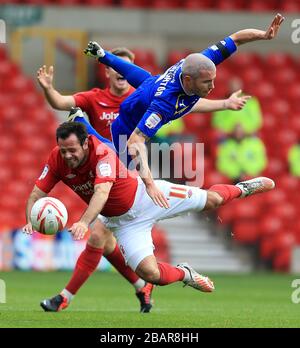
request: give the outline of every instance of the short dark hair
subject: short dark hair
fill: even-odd
[[[132,63],[134,61],[135,57],[134,53],[125,47],[117,47],[112,49],[111,48],[110,52],[115,55],[121,57],[128,57]]]
[[[81,146],[83,145],[88,136],[87,130],[85,125],[81,123],[77,122],[65,122],[61,124],[60,125],[56,131],[56,140],[61,139],[65,140],[66,139],[72,134],[76,135],[79,141]]]

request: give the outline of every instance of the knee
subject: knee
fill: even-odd
[[[88,244],[93,247],[96,248],[100,248],[104,247],[105,242],[104,241],[103,236],[96,231],[92,231],[88,240]]]
[[[106,239],[106,233],[105,228],[103,224],[97,221],[96,221],[92,227],[90,236],[88,240],[88,244],[96,248],[100,248],[104,247]]]
[[[110,232],[105,239],[105,243],[103,255],[106,256],[110,255],[115,249],[117,244],[116,240],[111,232]]]
[[[205,206],[205,210],[208,210],[215,209],[221,206],[223,201],[223,198],[216,192],[208,190],[207,193],[207,201]]]
[[[158,268],[157,267],[153,267],[143,268],[138,267],[136,270],[136,274],[141,277],[141,278],[147,282],[154,284],[158,284],[158,283],[160,279],[160,273]]]

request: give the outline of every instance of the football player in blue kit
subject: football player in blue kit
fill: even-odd
[[[95,58],[100,62],[114,69],[126,79],[133,87],[138,88],[121,104],[119,116],[111,126],[113,143],[122,161],[129,163],[130,159],[138,160],[138,167],[139,173],[146,186],[147,192],[155,204],[165,208],[169,207],[168,201],[155,184],[149,168],[145,142],[155,135],[158,130],[164,125],[191,112],[203,111],[201,98],[206,97],[214,88],[214,83],[216,76],[216,66],[232,55],[240,45],[259,40],[269,40],[275,38],[285,17],[277,13],[267,30],[249,29],[241,30],[227,37],[199,53],[193,53],[172,66],[162,75],[153,76],[148,72],[133,64],[125,61],[104,50],[97,42],[90,42],[85,50],[85,54]],[[70,120],[82,122],[86,124],[89,133],[98,137],[101,141],[105,141],[85,120],[80,113],[72,113]],[[208,106],[206,111],[210,111]]]

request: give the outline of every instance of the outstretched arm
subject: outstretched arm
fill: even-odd
[[[283,15],[277,14],[274,18],[270,26],[266,31],[255,29],[245,29],[237,32],[227,37],[215,44],[202,51],[201,53],[213,61],[216,66],[221,63],[228,58],[237,50],[237,46],[250,42],[260,40],[269,40],[274,38],[277,34],[280,26],[284,19]]]
[[[65,96],[61,94],[54,88],[53,84],[54,70],[53,66],[49,66],[48,72],[46,67],[44,64],[37,72],[37,79],[39,84],[43,90],[46,98],[48,102],[54,109],[70,111],[69,110],[76,105],[75,100],[72,95]]]
[[[148,194],[155,204],[165,208],[169,208],[169,204],[166,198],[162,192],[156,187],[153,177],[148,164],[148,160],[147,151],[144,143],[150,139],[137,128],[136,128],[130,137],[127,144],[128,148],[128,152],[131,156],[135,162],[136,166],[141,178],[145,184],[146,188]]]
[[[278,33],[280,26],[284,20],[285,19],[281,14],[277,14],[274,18],[271,24],[267,30],[249,29],[247,29],[241,30],[231,35],[230,36],[237,46],[250,42],[260,40],[270,40],[276,37]]]
[[[243,109],[247,102],[247,101],[252,97],[247,95],[243,96],[239,95],[243,92],[239,90],[233,93],[232,93],[230,97],[226,99],[220,100],[211,100],[203,98],[200,99],[195,105],[192,109],[191,112],[201,113],[208,112],[212,112],[224,110],[239,110]]]

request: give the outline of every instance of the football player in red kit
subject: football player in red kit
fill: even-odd
[[[48,72],[46,66],[42,66],[37,73],[37,78],[40,85],[43,89],[46,97],[50,105],[55,109],[68,111],[73,107],[79,107],[87,113],[90,122],[100,135],[107,139],[111,140],[110,127],[111,123],[118,117],[120,105],[134,90],[122,76],[110,67],[106,67],[105,70],[106,77],[108,78],[109,86],[103,90],[98,88],[94,88],[87,91],[77,93],[73,95],[62,95],[54,88],[53,83],[54,70],[53,66],[49,66]],[[129,62],[133,62],[135,54],[126,48],[114,48],[110,52]]]
[[[75,132],[65,147],[56,147],[52,151],[41,175],[37,181],[27,203],[26,212],[26,219],[27,223],[23,230],[26,233],[32,234],[33,230],[30,221],[30,214],[33,204],[39,199],[46,196],[49,191],[54,187],[57,182],[62,181],[83,199],[88,204],[92,197],[97,186],[102,181],[97,172],[106,174],[106,163],[98,165],[99,158],[106,158],[108,151],[108,147],[99,147],[99,142],[96,138],[92,137],[87,138],[87,133],[76,135],[78,126],[82,132],[82,125],[76,122],[73,131]],[[43,300],[42,307],[47,311],[58,311],[66,308],[77,292],[96,268],[100,261],[102,255],[135,287],[137,296],[141,305],[140,309],[142,313],[149,312],[152,306],[151,301],[151,296],[153,285],[142,280],[127,266],[114,237],[110,231],[104,228],[100,221],[96,220],[93,226],[91,226],[91,234],[89,238],[85,249],[77,260],[76,266],[72,277],[65,289],[59,295],[45,303]],[[132,188],[132,183],[135,179],[130,180],[120,179],[119,185],[116,185],[116,189],[123,198],[116,197],[116,200],[112,200],[109,209],[114,209],[112,213],[121,214],[127,210],[127,206],[133,202],[135,192]],[[64,137],[64,129],[61,136]],[[109,149],[115,156],[115,152]]]
[[[176,267],[164,262],[158,262],[153,254],[153,245],[151,235],[153,224],[160,220],[170,218],[193,211],[201,211],[214,209],[235,199],[272,190],[276,184],[271,179],[264,177],[256,178],[233,185],[214,185],[207,190],[189,186],[173,184],[164,180],[157,180],[156,183],[168,198],[170,205],[170,209],[163,209],[156,205],[145,192],[145,186],[141,179],[133,172],[128,171],[112,149],[93,136],[88,136],[84,125],[76,122],[69,122],[59,126],[56,133],[58,146],[53,149],[43,172],[37,181],[27,203],[27,225],[22,229],[30,235],[33,231],[29,219],[31,208],[36,200],[46,196],[58,181],[62,181],[81,197],[89,205],[79,220],[70,227],[70,231],[76,240],[82,239],[87,231],[89,225],[100,219],[114,233],[127,264],[143,279],[151,284],[166,285],[180,281],[187,285],[204,292],[211,292],[215,289],[213,282],[208,278],[198,273],[187,263],[180,264]],[[103,245],[112,238],[111,232],[99,239],[99,235],[92,232],[87,244],[87,248],[79,258],[76,265],[75,274],[78,278],[83,277],[85,281],[97,266],[104,251]],[[49,300],[44,300],[41,304],[43,308],[48,308],[50,301],[62,304],[65,298],[70,295],[71,281],[62,293]],[[89,253],[88,259],[84,253]]]

